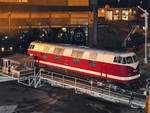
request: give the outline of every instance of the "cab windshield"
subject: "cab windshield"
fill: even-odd
[[[137,58],[135,54],[134,56],[126,56],[128,57],[116,56],[114,59],[115,64],[116,63],[125,64],[129,64],[136,63],[137,62]]]
[[[126,58],[127,64],[129,64],[133,63],[133,60],[131,56],[127,57]]]

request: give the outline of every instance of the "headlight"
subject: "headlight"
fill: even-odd
[[[4,49],[2,46],[1,51],[4,52],[5,48]]]
[[[13,47],[8,48],[11,50],[13,50]]]

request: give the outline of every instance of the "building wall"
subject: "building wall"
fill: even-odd
[[[12,2],[10,3],[26,3],[34,5],[38,5],[51,6],[89,6],[89,0],[0,0],[0,2],[4,2],[8,3]]]
[[[54,12],[48,11],[49,12],[27,11],[10,11],[12,12],[6,11],[0,11],[0,30],[1,28],[8,29],[27,28],[30,27],[60,27],[71,26],[69,27],[76,26],[88,26],[93,24],[93,13],[92,13],[89,11],[79,11],[81,12],[73,11],[74,12],[69,11],[65,11],[61,12],[61,11]],[[133,9],[117,8],[99,8],[98,11],[98,17],[102,17],[109,21],[125,20],[126,21],[136,19],[134,18]],[[122,16],[123,11],[127,11],[128,13],[128,17],[127,19],[121,18],[124,16]],[[109,18],[109,16],[112,16],[112,17]],[[112,11],[112,15],[111,14]],[[107,12],[109,13],[106,13]]]
[[[89,22],[89,18],[90,12],[87,11],[87,12],[53,12],[18,12],[20,11],[16,12],[16,11],[14,12],[0,12],[1,17],[0,18],[0,29],[7,29],[5,30],[11,29],[26,28],[31,27],[35,28],[50,27],[55,27],[76,26],[80,25],[80,27],[84,26],[88,26]]]
[[[40,5],[53,6],[67,6],[68,1],[66,0],[29,0],[29,4],[36,5]]]
[[[29,4],[40,5],[55,6],[89,6],[89,0],[41,0],[43,1],[39,0],[29,0]]]
[[[89,0],[68,0],[68,6],[89,6]]]
[[[0,2],[5,2],[18,3],[23,3],[21,2],[26,3],[29,1],[27,0],[0,0]]]

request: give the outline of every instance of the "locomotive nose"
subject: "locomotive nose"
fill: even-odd
[[[132,68],[137,69],[139,66],[139,62],[137,62],[131,65],[133,66],[130,67],[134,67]]]
[[[140,73],[140,67],[139,63],[136,63],[133,68],[133,73]]]

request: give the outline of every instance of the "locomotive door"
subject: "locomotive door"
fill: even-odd
[[[108,71],[107,70],[107,65],[106,64],[102,64],[102,76],[107,78]]]

